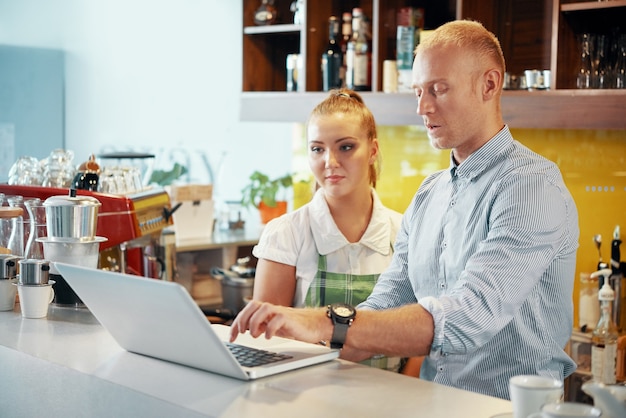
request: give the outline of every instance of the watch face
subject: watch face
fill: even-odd
[[[342,317],[348,317],[352,315],[353,314],[353,310],[349,307],[340,305],[341,306],[335,306],[334,309],[335,314]]]

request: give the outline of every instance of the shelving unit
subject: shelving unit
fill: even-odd
[[[401,6],[424,7],[427,29],[436,27],[448,20],[466,18],[479,20],[500,39],[507,62],[507,70],[514,74],[522,74],[525,68],[551,69],[553,90],[544,92],[505,91],[503,95],[503,111],[511,127],[526,128],[602,129],[626,129],[626,121],[623,110],[626,106],[626,90],[576,90],[576,70],[579,64],[577,34],[587,31],[599,32],[614,24],[624,33],[626,18],[626,0],[605,1],[539,0],[362,0],[304,0],[303,25],[294,25],[288,1],[278,2],[280,21],[275,25],[262,27],[254,26],[253,15],[261,0],[243,0],[243,74],[240,119],[250,121],[304,122],[310,111],[325,95],[321,90],[320,58],[326,42],[328,17],[360,6],[372,22],[372,92],[364,93],[364,98],[381,125],[421,125],[421,119],[415,115],[415,100],[412,94],[382,94],[382,61],[395,58],[396,14]],[[286,92],[286,57],[290,52],[303,54],[305,64],[300,75],[305,87],[303,92]]]
[[[583,2],[565,1],[560,2],[556,0],[554,4],[553,17],[552,21],[554,29],[552,35],[551,67],[553,74],[553,84],[558,89],[576,88],[576,70],[580,64],[579,51],[577,36],[586,32],[608,34],[614,28],[620,28],[620,33],[626,33],[626,0],[598,1],[587,1]]]

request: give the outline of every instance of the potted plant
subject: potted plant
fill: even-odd
[[[288,189],[292,187],[293,182],[290,174],[274,179],[270,179],[269,176],[258,171],[254,171],[249,178],[251,182],[242,189],[242,198],[241,203],[243,207],[254,207],[259,210],[261,217],[261,221],[264,225],[270,220],[287,212],[287,204],[284,194]],[[284,195],[278,195],[282,191]]]

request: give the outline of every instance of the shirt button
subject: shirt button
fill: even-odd
[[[446,288],[446,284],[442,282],[439,284],[439,285],[441,289],[445,289]]]

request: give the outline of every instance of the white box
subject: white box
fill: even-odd
[[[174,212],[173,217],[176,245],[180,245],[181,241],[193,239],[210,239],[212,236],[214,220],[214,200],[200,200],[198,201],[188,201],[178,202],[182,205]],[[172,207],[179,203],[173,202]]]

